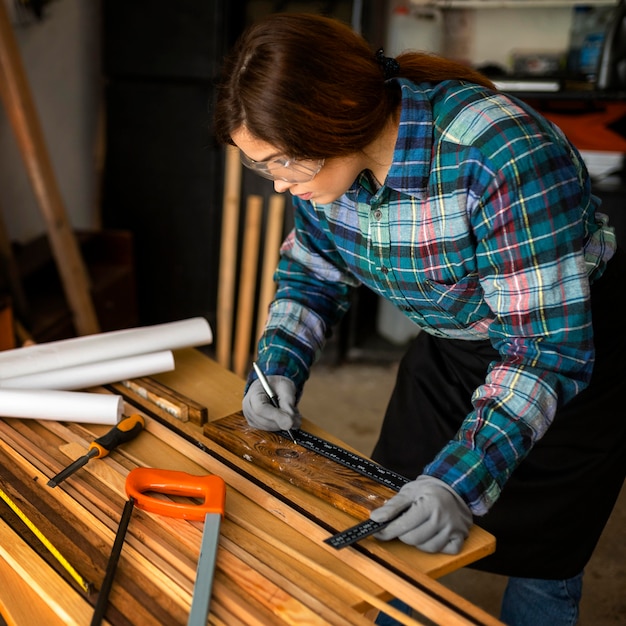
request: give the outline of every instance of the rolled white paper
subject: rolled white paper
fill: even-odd
[[[209,344],[212,340],[212,331],[206,319],[199,317],[180,321],[139,328],[108,332],[24,347],[0,352],[0,379],[21,376],[58,369],[141,354]]]
[[[156,353],[144,354],[77,366],[42,372],[0,380],[0,389],[36,389],[59,390],[78,390],[96,386],[173,370],[175,366],[172,351],[162,351]]]
[[[121,419],[123,408],[123,398],[117,395],[82,392],[49,390],[10,390],[0,389],[0,415],[7,417],[28,418],[114,425]]]

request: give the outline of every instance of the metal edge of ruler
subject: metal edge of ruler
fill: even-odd
[[[291,432],[294,436],[297,444],[334,461],[356,472],[396,491],[409,482],[407,478],[371,460],[303,430],[292,430]],[[287,431],[277,431],[280,435],[291,441],[291,437]]]
[[[290,439],[293,433],[297,444],[334,461],[356,472],[396,491],[409,482],[407,478],[373,461],[303,430],[292,430],[291,434],[285,430],[278,433],[285,438]],[[339,532],[323,541],[336,549],[344,548],[385,528],[392,520],[381,522],[367,519],[349,528]]]

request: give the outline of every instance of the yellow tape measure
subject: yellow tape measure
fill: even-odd
[[[90,584],[86,582],[67,560],[60,553],[35,525],[31,521],[10,498],[0,487],[0,496],[4,501],[12,510],[33,533],[45,547],[56,559],[80,586],[88,594],[90,590]]]

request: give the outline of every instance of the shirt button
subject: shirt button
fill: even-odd
[[[382,273],[386,275],[389,271],[389,269],[385,266],[383,266],[380,268]]]
[[[382,211],[380,209],[376,209],[373,214],[375,219],[378,221],[381,219],[382,215]]]

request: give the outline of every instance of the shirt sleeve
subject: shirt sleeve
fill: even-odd
[[[282,245],[278,267],[274,277],[278,288],[268,311],[268,319],[258,347],[258,360],[267,374],[287,376],[295,383],[300,393],[309,375],[310,367],[319,356],[326,341],[335,326],[349,308],[353,288],[359,285],[359,281],[349,272],[344,261],[326,232],[324,210],[294,197],[295,216],[294,227]]]

